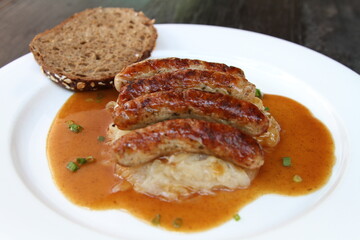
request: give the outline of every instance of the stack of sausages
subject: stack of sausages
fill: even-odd
[[[242,70],[238,68],[219,63],[214,63],[197,60],[174,58],[166,58],[164,59],[151,59],[130,65],[117,75],[114,82],[119,94],[117,101],[112,110],[112,115],[115,125],[122,130],[134,130],[112,142],[112,148],[115,153],[119,164],[131,167],[146,163],[163,156],[167,156],[181,152],[198,153],[212,155],[241,167],[249,169],[256,169],[263,165],[264,161],[262,147],[255,138],[269,131],[270,117],[254,103],[256,86],[247,81]]]

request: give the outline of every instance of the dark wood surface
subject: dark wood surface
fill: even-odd
[[[189,23],[215,25],[249,30],[262,33],[284,39],[305,46],[330,57],[343,64],[356,72],[360,74],[360,0],[354,0],[225,0],[77,0],[0,0],[0,67],[29,52],[28,44],[36,34],[54,26],[74,13],[92,7],[103,6],[130,7],[143,12],[149,17],[156,19],[156,23]]]

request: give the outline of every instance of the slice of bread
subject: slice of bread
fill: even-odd
[[[142,60],[150,56],[151,52],[154,48],[157,37],[157,32],[153,25],[154,21],[148,18],[141,12],[136,12],[132,9],[124,8],[96,8],[83,11],[74,15],[60,24],[53,28],[37,35],[30,43],[30,49],[36,60],[42,68],[44,73],[53,81],[70,90],[77,91],[85,91],[101,89],[113,87],[113,82],[114,76],[129,64]]]

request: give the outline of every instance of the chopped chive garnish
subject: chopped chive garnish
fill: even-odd
[[[283,156],[282,161],[283,166],[287,167],[291,166],[291,157],[284,157]]]
[[[98,136],[97,140],[100,142],[104,142],[105,141],[105,137],[103,136]]]
[[[79,168],[79,167],[76,163],[72,162],[69,162],[66,167],[68,169],[73,172],[76,172]]]
[[[302,177],[298,175],[294,175],[293,177],[293,181],[297,183],[299,183],[303,181]]]
[[[77,133],[81,132],[83,128],[79,125],[75,124],[71,124],[70,126],[69,124],[69,129],[73,132]]]
[[[178,228],[180,228],[182,226],[183,222],[182,218],[176,218],[173,222],[173,227]]]
[[[76,161],[78,164],[82,165],[86,163],[87,163],[87,162],[86,158],[77,158]]]
[[[70,120],[66,122],[68,125],[69,130],[73,132],[78,133],[82,131],[83,129],[83,127],[77,124],[76,124],[71,120]]]
[[[265,107],[264,109],[265,111],[269,111],[270,110],[269,107]]]
[[[256,89],[255,93],[255,97],[257,97],[261,99],[263,98],[263,95],[260,89]]]
[[[151,220],[153,221],[151,221],[153,225],[159,225],[160,224],[161,216],[162,215],[158,214]]]
[[[92,156],[87,156],[89,157],[83,158],[82,157],[76,158],[76,163],[74,162],[69,162],[66,167],[67,168],[71,171],[74,172],[78,170],[79,168],[80,170],[80,166],[87,163],[94,162],[95,160],[96,159]]]
[[[238,221],[242,218],[238,215],[240,214],[235,214],[233,217],[235,221]]]

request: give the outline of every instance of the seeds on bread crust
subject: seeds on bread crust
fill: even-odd
[[[113,80],[107,81],[88,81],[72,80],[63,75],[59,75],[55,73],[52,73],[41,68],[43,73],[51,80],[56,83],[65,88],[72,91],[92,91],[104,89],[109,88],[113,86]]]
[[[122,8],[93,8],[76,14],[55,27],[37,35],[30,44],[30,49],[39,65],[43,68],[43,72],[53,81],[67,89],[75,91],[85,91],[109,88],[113,87],[113,80],[115,75],[128,65],[149,57],[155,45],[157,37],[157,32],[153,25],[154,21],[148,18],[141,12],[136,12],[132,9]]]

